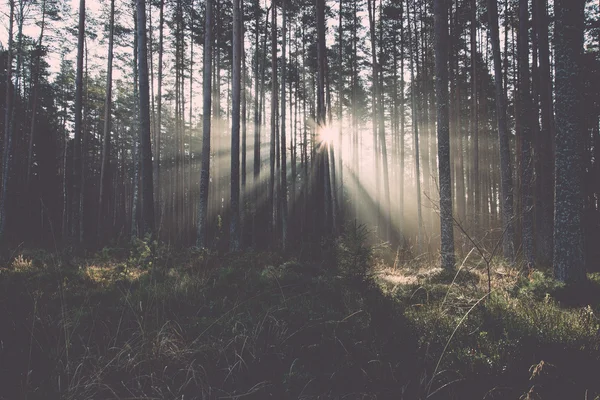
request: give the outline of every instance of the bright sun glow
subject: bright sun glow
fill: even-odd
[[[324,127],[323,127],[320,132],[320,136],[322,141],[328,144],[332,144],[337,136],[338,132],[338,131],[333,125],[329,125]]]

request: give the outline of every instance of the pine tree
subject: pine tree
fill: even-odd
[[[441,227],[441,247],[442,267],[447,270],[453,270],[455,265],[452,207],[452,193],[450,151],[449,122],[448,68],[448,9],[447,0],[434,0],[435,36],[435,67],[436,85],[437,123],[439,170],[440,213]]]
[[[562,282],[575,283],[585,280],[585,263],[582,221],[583,199],[583,142],[584,132],[582,128],[580,115],[582,102],[581,61],[583,48],[584,0],[555,0],[556,21],[555,32],[555,56],[556,74],[555,83],[556,103],[555,170],[554,251],[554,276]]]
[[[202,146],[201,163],[200,180],[199,185],[200,189],[198,209],[198,220],[197,227],[196,246],[200,248],[206,247],[207,223],[209,191],[211,140],[211,123],[212,79],[212,53],[213,37],[212,33],[213,15],[213,0],[206,0],[204,36],[203,77],[203,123]]]

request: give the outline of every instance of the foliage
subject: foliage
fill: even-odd
[[[370,233],[366,225],[354,223],[348,224],[342,236],[338,239],[336,245],[337,265],[341,273],[350,279],[364,282],[369,279],[369,271],[371,264],[372,252],[372,248],[368,245],[368,241]]]

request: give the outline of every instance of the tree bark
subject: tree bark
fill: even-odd
[[[452,207],[452,190],[450,156],[449,117],[448,72],[448,6],[446,0],[434,0],[435,59],[435,77],[437,113],[437,134],[438,140],[440,211],[441,233],[441,248],[442,268],[449,270],[454,269],[455,265]]]
[[[110,144],[111,137],[110,132],[111,128],[112,90],[112,71],[113,57],[114,25],[115,0],[111,0],[111,6],[109,26],[109,40],[108,49],[107,72],[104,117],[104,123],[102,149],[101,171],[98,210],[98,215],[97,230],[98,238],[102,243],[104,236],[104,220],[106,215],[104,202],[110,195],[109,189],[110,185],[110,153],[111,149]]]
[[[581,75],[581,61],[583,49],[584,0],[555,0],[556,25],[555,30],[555,67],[556,71],[555,86],[556,101],[555,172],[554,251],[553,260],[555,277],[562,282],[577,283],[586,280],[582,214],[583,208],[583,141],[585,133],[581,124],[582,92]]]
[[[503,241],[503,257],[512,264],[515,260],[513,214],[513,192],[512,171],[507,119],[506,110],[506,95],[504,91],[499,35],[497,0],[488,0],[488,11],[493,55],[496,102],[496,106],[500,154],[501,194],[502,222],[504,234]]]
[[[82,124],[83,86],[84,39],[85,37],[85,0],[80,0],[79,11],[78,39],[77,52],[76,83],[74,128],[75,130],[74,139],[74,144],[73,167],[72,171],[73,177],[73,197],[72,208],[73,216],[71,220],[72,224],[72,234],[76,239],[81,244],[82,232],[80,232],[82,215],[81,208],[83,201],[81,193],[83,184],[82,169],[82,137],[83,133]]]
[[[199,184],[200,190],[198,209],[198,218],[196,244],[197,247],[202,248],[206,247],[206,230],[208,209],[210,170],[211,111],[212,89],[212,56],[213,34],[212,30],[213,8],[213,0],[206,0],[206,6],[204,36],[203,75],[203,130],[200,180]]]
[[[242,26],[240,4],[242,0],[233,0],[233,45],[232,98],[232,120],[231,143],[231,196],[230,205],[231,209],[230,232],[230,251],[235,252],[239,251],[241,247],[240,222],[240,147],[240,119],[241,97],[241,58],[243,42],[243,38],[241,32]]]
[[[418,113],[416,95],[414,59],[417,56],[415,51],[415,55],[411,54],[410,57],[411,94],[411,101],[413,140],[415,175],[415,181],[417,201],[417,221],[418,227],[417,246],[418,252],[422,251],[423,245],[423,219],[422,217],[420,171],[418,118]],[[412,47],[413,37],[413,30],[411,25],[410,16],[407,9],[409,33],[409,42]],[[416,17],[416,10],[415,10],[413,19]],[[415,47],[418,45],[415,41]],[[408,0],[407,1],[407,8],[408,6]]]
[[[541,209],[536,211],[540,214],[537,240],[537,244],[539,261],[549,265],[552,261],[553,255],[553,237],[554,191],[553,185],[554,179],[553,140],[554,108],[552,97],[552,82],[550,68],[550,54],[548,32],[547,0],[534,0],[534,5],[536,12],[536,17],[535,21],[537,28],[539,48],[539,80],[541,115],[541,128],[538,141],[539,145],[538,153],[539,161],[539,177]]]
[[[282,12],[282,47],[281,78],[281,137],[280,141],[281,163],[281,185],[280,190],[281,212],[281,217],[282,246],[285,250],[287,244],[288,216],[287,180],[287,168],[286,145],[286,110],[287,106],[286,95],[286,57],[287,23],[286,0],[281,0]]]
[[[138,68],[139,72],[140,120],[139,132],[140,136],[141,168],[141,230],[144,235],[154,233],[154,203],[153,180],[153,172],[151,143],[150,120],[149,79],[148,69],[147,48],[146,21],[145,0],[137,0],[138,42]]]
[[[521,127],[521,150],[522,154],[521,175],[522,221],[522,241],[523,255],[525,263],[532,266],[535,260],[533,237],[533,196],[532,189],[533,167],[531,149],[531,140],[533,133],[533,128],[532,107],[530,89],[529,58],[528,40],[529,22],[528,0],[519,0],[519,22],[518,45],[519,75],[518,87],[519,97],[519,116]]]
[[[275,175],[276,161],[277,121],[278,105],[277,72],[277,16],[275,0],[272,0],[271,9],[272,14],[271,31],[271,91],[272,95],[271,104],[271,128],[270,151],[270,170],[269,193],[269,204],[270,225],[275,239],[276,233],[276,217],[275,213],[276,207],[275,199],[276,193],[276,182]]]
[[[3,154],[2,165],[2,188],[0,194],[0,241],[3,245],[5,243],[7,204],[8,187],[12,162],[13,120],[13,90],[11,90],[12,82],[13,46],[14,10],[15,7],[14,0],[10,0],[9,5],[9,17],[8,42],[6,72],[6,99],[4,129]]]

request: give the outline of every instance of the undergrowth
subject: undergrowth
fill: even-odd
[[[411,277],[406,282],[392,285],[377,277],[378,254],[365,244],[366,230],[356,225],[327,250],[329,255],[320,260],[253,252],[224,256],[205,251],[175,252],[159,244],[140,241],[128,249],[106,249],[93,256],[78,259],[72,255],[23,250],[0,269],[0,399],[484,399],[593,399],[600,394],[597,372],[600,368],[599,300],[590,295],[588,305],[564,303],[565,289],[543,273],[494,275],[492,294],[487,294],[487,279],[475,268],[467,267],[451,274],[401,269],[395,273]],[[590,293],[600,286],[600,277],[591,276]]]

